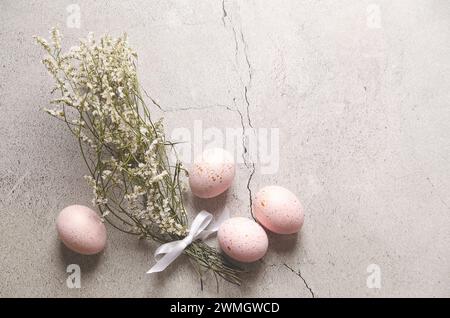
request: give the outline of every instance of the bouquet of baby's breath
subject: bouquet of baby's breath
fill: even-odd
[[[55,106],[46,112],[65,123],[70,131],[77,139],[81,153],[90,173],[86,178],[94,193],[93,204],[98,207],[103,219],[119,230],[133,235],[163,243],[179,240],[186,236],[188,222],[185,208],[183,204],[180,178],[184,170],[179,160],[174,164],[170,164],[168,157],[168,147],[174,146],[165,139],[162,120],[152,121],[149,111],[142,96],[136,70],[137,55],[128,45],[125,35],[116,39],[106,36],[102,37],[97,43],[90,34],[87,40],[80,40],[79,47],[73,47],[66,53],[62,52],[60,35],[57,29],[52,29],[50,43],[42,38],[36,37],[37,41],[49,55],[42,62],[57,83],[51,93],[58,93],[58,97],[50,102]],[[206,269],[231,282],[239,284],[238,270],[227,262],[219,252],[202,241],[195,241],[183,251],[190,257],[200,274]]]

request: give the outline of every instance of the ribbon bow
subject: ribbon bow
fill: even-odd
[[[199,239],[204,240],[210,235],[218,231],[218,230],[222,222],[230,216],[227,209],[221,214],[217,220],[210,225],[213,220],[213,215],[205,210],[199,212],[192,223],[191,227],[188,232],[189,233],[184,239],[163,244],[155,251],[154,256],[157,262],[147,273],[153,273],[160,272],[167,268],[175,259],[183,253],[184,249],[188,247],[193,242]]]

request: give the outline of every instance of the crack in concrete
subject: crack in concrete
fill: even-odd
[[[244,97],[246,105],[246,113],[248,125],[253,129],[253,126],[250,114],[250,102],[248,96],[248,91],[252,81],[252,76],[251,65],[249,61],[247,50],[247,44],[244,37],[242,31],[240,31],[242,43],[245,45],[243,50],[245,58],[247,64],[248,76],[248,81],[246,85],[244,85]],[[251,215],[255,219],[253,212],[252,196],[251,182],[256,170],[256,166],[254,162],[250,162],[251,166],[250,173],[247,183],[246,187],[249,194],[249,207]],[[247,158],[243,158],[246,165],[249,169],[249,164]],[[245,129],[243,135],[243,143],[245,138]],[[248,153],[247,150],[244,155]],[[244,124],[243,127],[244,130]]]
[[[249,109],[251,105],[248,96],[249,87],[251,86],[253,75],[252,68],[249,57],[248,52],[248,45],[243,34],[242,30],[239,30],[240,38],[243,45],[243,49],[242,50],[247,68],[248,79],[247,84],[243,84],[244,88],[244,93],[243,93],[246,105],[247,117],[248,125],[253,128],[251,120],[250,111]],[[236,30],[228,13],[225,6],[225,0],[222,0],[222,13],[223,11],[222,20],[223,24],[226,29],[226,19],[230,23],[234,38],[235,50],[235,58],[236,64],[239,64],[237,56],[238,56],[239,48],[238,38]]]
[[[218,104],[212,104],[214,105],[200,106],[189,106],[176,108],[170,109],[160,108],[161,111],[165,113],[168,113],[182,111],[201,110],[206,110],[214,108],[222,108],[229,111],[236,111],[236,110],[226,105]]]
[[[253,212],[253,198],[252,200],[253,194],[252,196],[251,182],[256,170],[255,165],[256,164],[252,162],[252,167],[247,183],[247,188],[249,195],[249,204],[251,216],[256,220],[256,219]]]
[[[233,32],[234,39],[235,61],[236,65],[238,65],[238,55],[239,47],[236,29],[231,21],[231,19],[226,8],[225,4],[225,0],[222,0],[222,10],[223,14],[221,20],[222,18],[222,22],[225,29],[227,28],[227,24],[226,22],[227,20],[230,24],[231,28]]]
[[[247,65],[249,78],[249,82],[251,82],[252,78],[252,70],[250,62],[248,55],[248,46],[243,33],[241,29],[240,31],[241,38],[243,45],[244,43],[244,51],[243,49],[245,60]]]
[[[246,167],[249,168],[250,168],[249,166],[245,155],[249,152],[248,151],[246,144],[245,131],[246,128],[244,122],[244,118],[242,113],[236,106],[236,111],[239,115],[240,116],[240,120],[242,131],[242,145],[243,149],[242,158]],[[233,102],[235,103],[236,99],[237,98],[233,98]]]
[[[222,0],[222,10],[223,14],[222,16],[222,20],[224,27],[226,26],[225,19],[228,15],[228,14],[225,7],[225,0]]]
[[[292,272],[299,277],[300,277],[303,282],[305,286],[309,291],[313,299],[314,297],[315,299],[315,295],[313,291],[310,287],[306,281],[303,277],[300,270],[296,271],[291,267],[285,263],[283,263],[283,267],[284,266]]]
[[[252,79],[252,69],[250,61],[248,55],[248,46],[243,33],[240,29],[241,40],[244,46],[243,51],[247,67],[248,77],[249,79],[246,85],[244,85],[244,96],[246,104],[247,112],[247,117],[248,123],[250,127],[253,127],[251,120],[249,108],[250,108],[250,103],[248,97],[248,92],[250,85],[251,87]]]
[[[189,106],[174,108],[165,108],[161,106],[158,102],[143,89],[143,90],[145,94],[151,101],[161,112],[166,113],[182,111],[197,110],[205,110],[213,108],[222,108],[231,111],[235,111],[237,110],[232,108],[227,105],[221,104],[215,104],[203,106]]]
[[[247,118],[249,126],[253,128],[252,121],[251,123],[250,110],[249,112],[250,107],[250,103],[248,99],[248,88],[246,84],[244,87],[244,96],[247,107],[246,108],[247,114]]]
[[[239,115],[242,128],[242,143],[243,149],[242,158],[245,166],[249,169],[250,173],[249,177],[247,181],[246,187],[249,194],[249,206],[250,212],[252,217],[256,220],[253,213],[253,203],[252,199],[253,195],[252,196],[251,182],[256,170],[256,167],[254,162],[249,162],[246,155],[248,154],[248,149],[246,145],[246,138],[245,134],[246,128],[244,122],[244,117],[241,111],[237,108],[235,110]],[[234,103],[236,99],[237,98],[233,98]]]
[[[239,30],[240,37],[243,47],[242,51],[247,68],[248,80],[245,85],[240,75],[239,75],[241,83],[243,86],[243,95],[245,104],[247,125],[251,128],[253,128],[250,112],[251,103],[248,96],[249,88],[251,85],[253,76],[252,72],[252,68],[248,54],[248,45],[242,30]],[[248,157],[249,152],[246,143],[246,126],[244,123],[244,117],[241,111],[236,106],[236,110],[239,114],[242,127],[242,141],[243,151],[242,158],[246,167],[250,172],[246,186],[249,196],[249,208],[252,216],[254,219],[253,211],[251,182],[256,170],[256,166],[255,163],[250,161]],[[240,46],[239,44],[237,31],[227,10],[225,4],[225,0],[222,0],[222,21],[225,28],[227,28],[227,20],[233,33],[234,40],[235,58],[236,65],[239,65],[238,55]],[[233,101],[236,105],[236,98],[233,98]]]

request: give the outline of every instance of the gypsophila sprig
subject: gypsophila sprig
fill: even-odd
[[[93,192],[93,204],[98,207],[102,218],[116,228],[126,233],[163,243],[181,239],[187,235],[188,217],[183,203],[180,179],[184,170],[180,162],[170,165],[168,157],[168,148],[172,145],[165,138],[162,120],[152,121],[149,111],[142,96],[136,70],[137,54],[128,45],[126,35],[114,39],[107,35],[95,41],[91,33],[86,40],[80,40],[79,46],[63,53],[61,43],[61,34],[54,27],[51,31],[50,42],[40,37],[35,38],[48,55],[42,62],[56,82],[52,92],[59,96],[51,101],[52,108],[44,109],[48,114],[64,122],[72,134],[77,138],[82,158],[85,161],[90,174],[85,178]],[[202,241],[196,241],[185,249],[185,254],[191,258],[199,271],[206,269],[231,282],[239,284],[238,269],[229,264],[219,252]]]

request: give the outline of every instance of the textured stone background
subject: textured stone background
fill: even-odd
[[[446,0],[244,1],[42,1],[2,0],[0,4],[0,208],[0,296],[129,296],[146,297],[221,296],[226,297],[259,296],[318,297],[339,296],[450,296],[450,65],[450,2]],[[262,174],[258,162],[239,165],[237,180],[228,194],[209,202],[187,198],[193,210],[227,204],[234,215],[249,215],[249,199],[261,186],[273,183],[283,185],[297,193],[306,207],[306,223],[299,237],[270,236],[270,249],[263,261],[253,265],[241,288],[222,282],[218,294],[213,277],[205,276],[205,289],[201,292],[198,278],[186,258],[181,258],[163,274],[152,276],[144,274],[152,263],[155,245],[143,243],[108,228],[109,240],[105,253],[92,257],[81,257],[66,250],[57,240],[54,222],[58,211],[72,203],[89,204],[91,192],[83,180],[84,167],[74,140],[63,126],[40,111],[48,103],[51,80],[40,63],[42,53],[32,40],[33,34],[46,35],[52,25],[59,25],[68,47],[91,31],[116,35],[126,31],[139,56],[139,68],[143,85],[164,108],[168,132],[180,126],[192,130],[196,119],[205,127],[230,128],[280,128],[279,168],[276,174]],[[66,265],[80,263],[82,275],[81,289],[67,289]],[[377,264],[381,270],[381,289],[369,289],[366,285],[369,264]],[[80,6],[81,28],[69,28],[67,7],[74,3]]]

